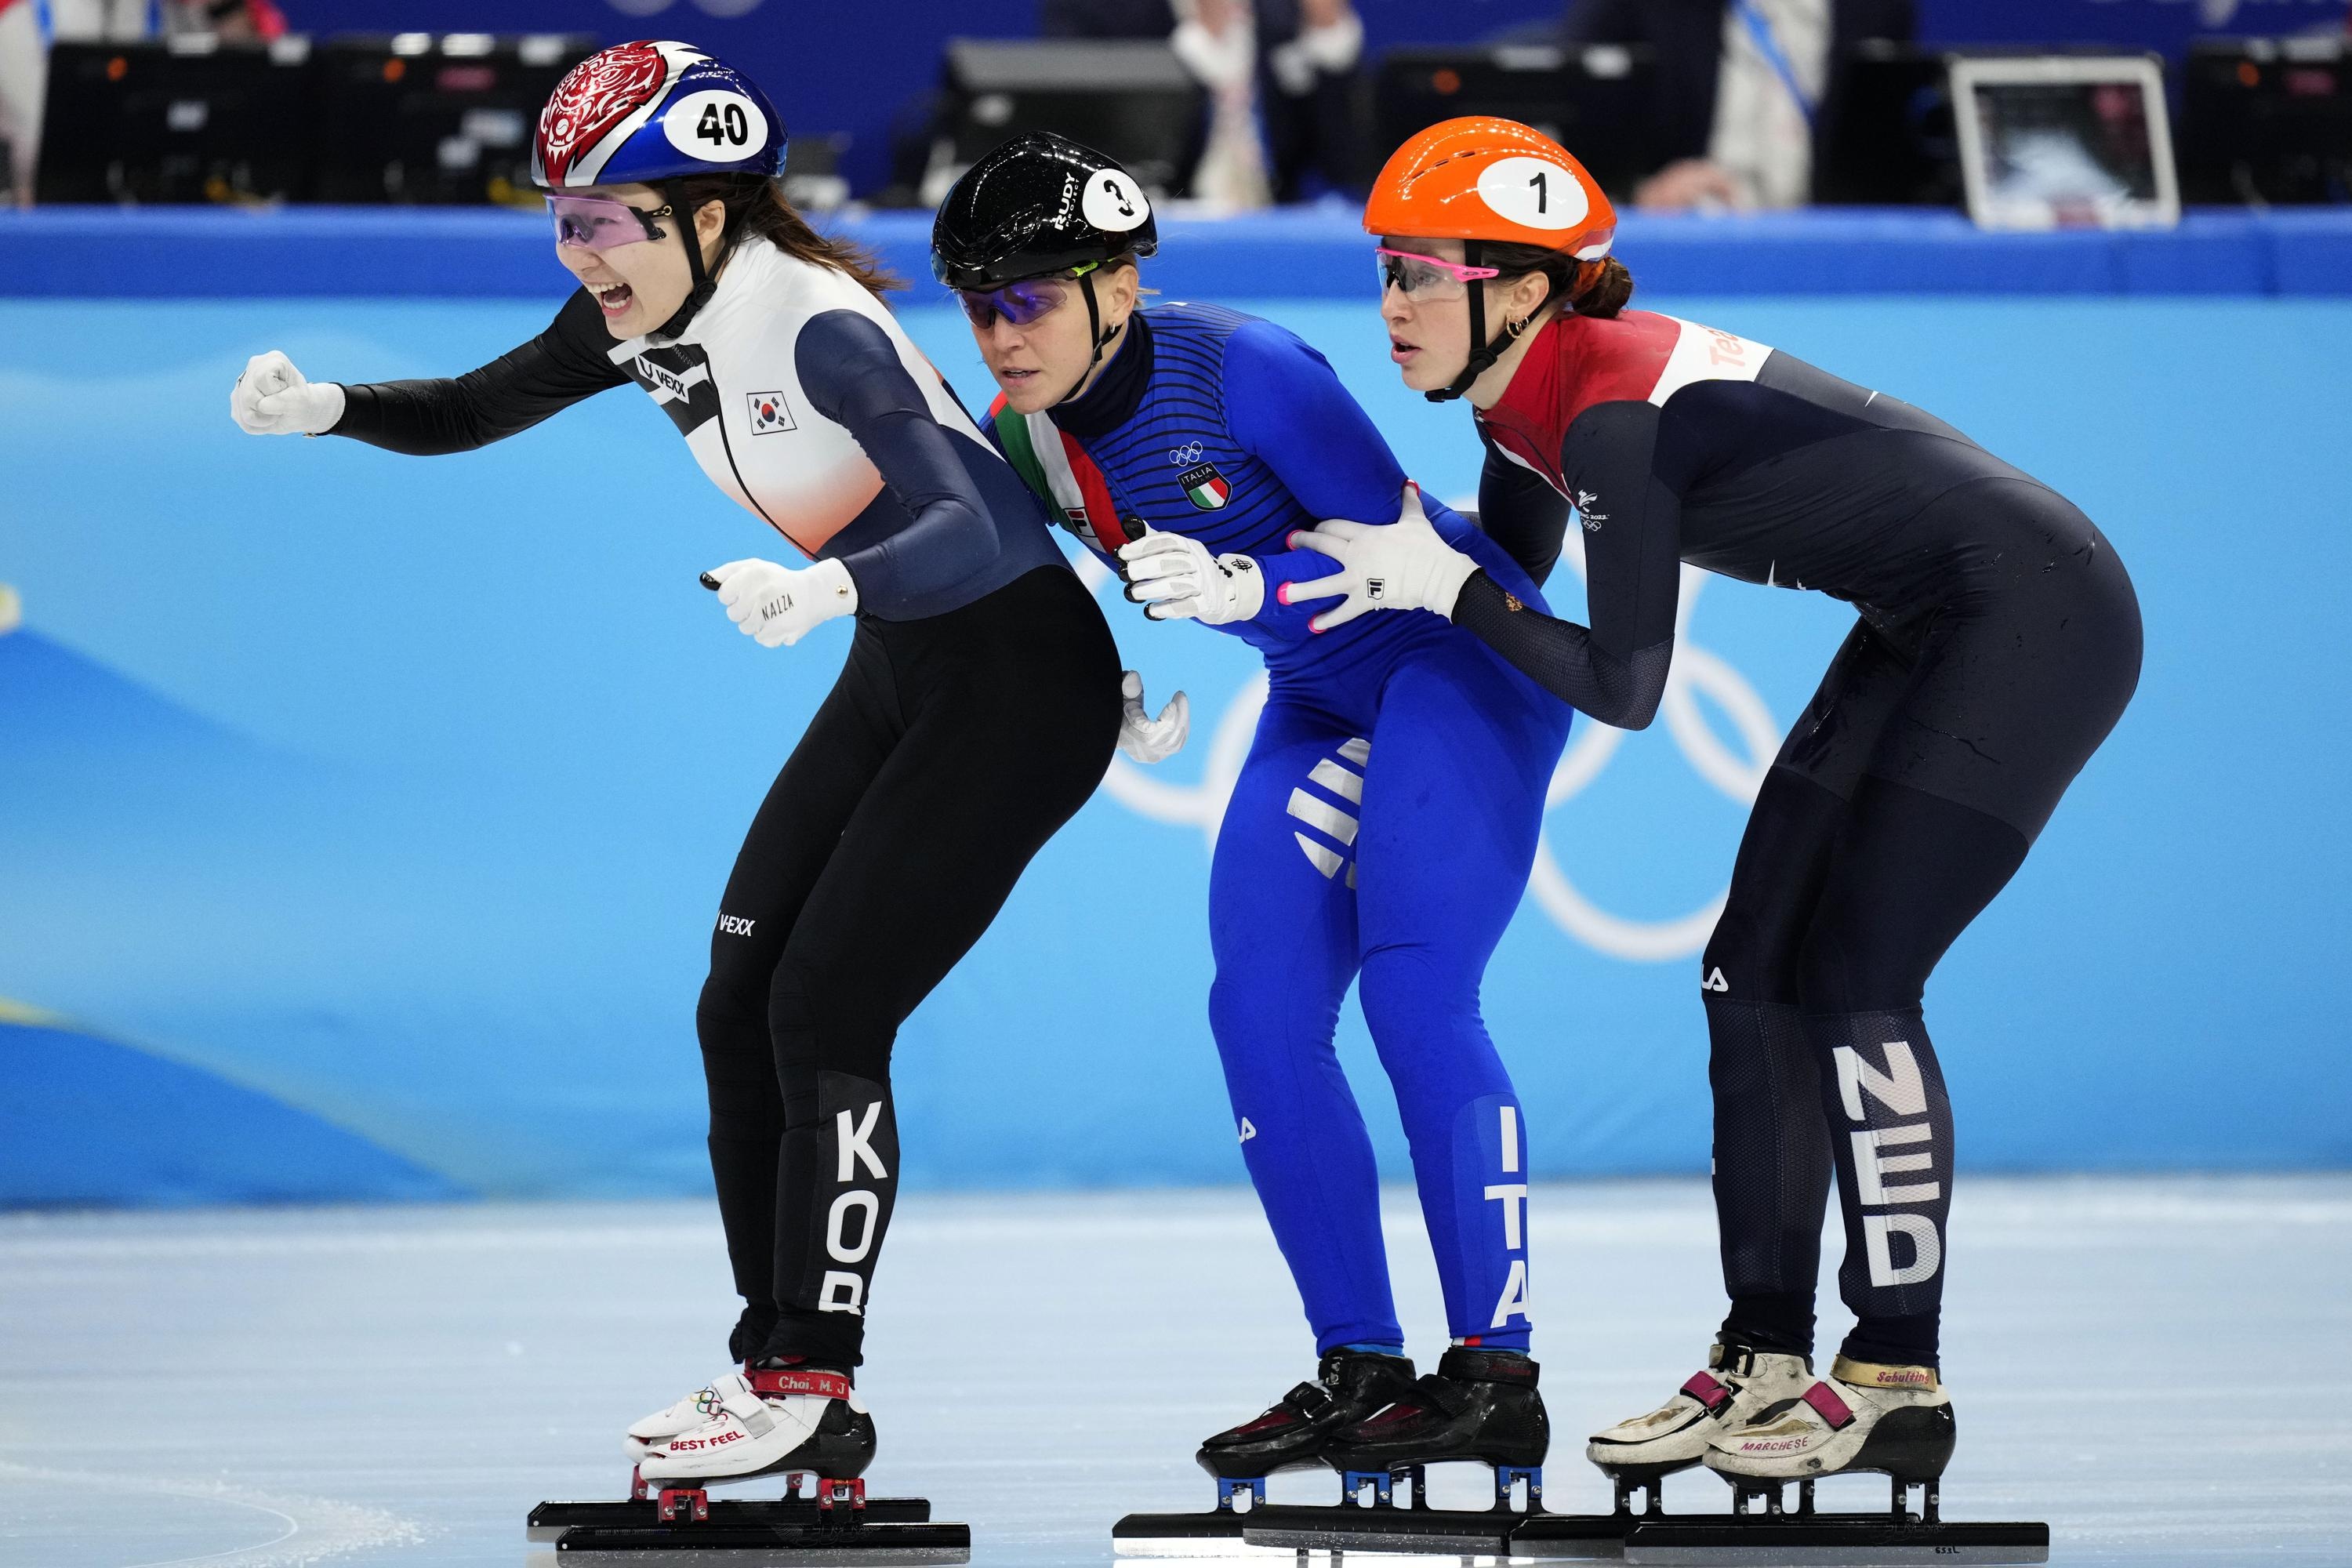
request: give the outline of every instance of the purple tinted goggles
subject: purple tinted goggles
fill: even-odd
[[[667,205],[653,209],[641,209],[617,200],[575,195],[549,195],[547,201],[559,246],[580,247],[598,251],[663,237],[666,232],[654,221],[672,210]]]
[[[1098,263],[1089,263],[1070,274],[1023,279],[992,290],[953,289],[968,318],[977,330],[987,330],[1000,316],[1017,328],[1030,325],[1065,302],[1076,279],[1093,269]]]

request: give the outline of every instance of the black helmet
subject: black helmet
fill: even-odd
[[[983,289],[1125,256],[1150,257],[1157,249],[1156,226],[1150,203],[1138,182],[1113,159],[1075,142],[1048,132],[1031,132],[1015,136],[987,153],[958,180],[937,212],[932,240],[932,268],[939,280],[955,289]]]

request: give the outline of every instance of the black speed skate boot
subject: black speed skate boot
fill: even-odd
[[[1319,1466],[1326,1462],[1325,1447],[1335,1435],[1414,1392],[1412,1363],[1402,1356],[1341,1349],[1322,1356],[1315,1382],[1299,1384],[1259,1417],[1206,1438],[1196,1455],[1197,1462],[1217,1480],[1220,1508],[1229,1507],[1234,1491],[1248,1489],[1256,1504],[1264,1501],[1263,1478],[1282,1469]]]
[[[1415,1472],[1429,1464],[1467,1460],[1486,1463],[1494,1468],[1497,1508],[1510,1508],[1513,1487],[1521,1479],[1528,1482],[1527,1511],[1540,1510],[1541,1467],[1549,1447],[1549,1419],[1538,1387],[1538,1365],[1521,1352],[1454,1346],[1445,1351],[1436,1373],[1421,1377],[1411,1392],[1388,1408],[1337,1435],[1327,1447],[1326,1462],[1342,1473],[1345,1496],[1353,1501],[1366,1484],[1374,1487],[1380,1503],[1390,1503],[1392,1475]]]

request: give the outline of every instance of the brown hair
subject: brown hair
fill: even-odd
[[[689,216],[714,200],[722,203],[726,216],[719,249],[721,258],[751,237],[763,237],[794,258],[840,271],[877,296],[908,288],[862,246],[817,232],[784,196],[780,181],[758,174],[719,174],[690,176],[681,182]]]
[[[1627,268],[1612,256],[1595,262],[1581,262],[1565,251],[1538,246],[1491,242],[1482,246],[1482,263],[1496,267],[1506,280],[1532,273],[1541,273],[1551,286],[1546,306],[1566,300],[1576,313],[1605,319],[1614,318],[1626,304],[1633,292],[1633,281]]]

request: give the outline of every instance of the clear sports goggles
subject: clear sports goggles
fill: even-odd
[[[1465,298],[1468,282],[1500,277],[1497,268],[1466,266],[1433,257],[1381,247],[1374,252],[1382,295],[1391,287],[1401,288],[1409,299],[1418,303],[1447,301]]]
[[[1089,262],[1066,274],[1018,280],[992,290],[953,289],[966,315],[977,330],[986,331],[1000,316],[1016,327],[1027,327],[1067,300],[1073,282],[1100,265]]]
[[[579,247],[599,251],[664,237],[667,233],[654,221],[672,212],[668,205],[646,210],[614,199],[552,194],[546,198],[559,246]]]

